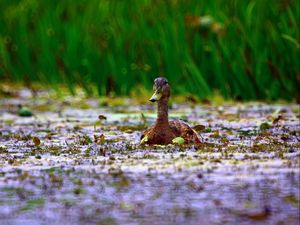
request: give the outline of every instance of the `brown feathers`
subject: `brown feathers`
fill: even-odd
[[[200,144],[201,142],[198,134],[186,123],[182,121],[178,120],[168,122],[168,101],[170,94],[170,90],[168,82],[164,77],[160,77],[155,79],[154,84],[154,93],[150,100],[152,102],[158,101],[157,119],[155,125],[151,127],[144,131],[141,137],[141,143],[148,144],[168,144],[172,143],[172,140],[177,137],[181,137],[185,140],[184,144]]]
[[[182,121],[178,120],[173,120],[175,121],[170,121],[168,125],[161,126],[156,124],[153,126],[144,131],[141,137],[141,141],[146,135],[148,140],[144,142],[147,144],[168,144],[172,143],[172,140],[177,137],[181,137],[185,140],[185,144],[199,144],[201,143],[199,135],[186,123]]]

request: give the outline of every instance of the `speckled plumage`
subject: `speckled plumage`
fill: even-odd
[[[186,123],[184,121],[178,120],[168,121],[168,99],[170,95],[170,91],[169,87],[168,82],[165,78],[160,77],[155,79],[154,84],[154,94],[149,101],[155,102],[153,101],[158,101],[158,113],[156,123],[143,132],[141,139],[142,141],[146,135],[148,137],[144,143],[149,144],[168,144],[172,143],[172,140],[177,137],[181,137],[185,140],[185,144],[197,144],[201,143],[199,135]],[[157,95],[161,96],[157,100],[155,95]]]
[[[146,134],[148,138],[147,144],[168,144],[172,143],[172,140],[177,137],[181,137],[185,139],[185,144],[199,144],[201,143],[200,138],[196,131],[191,128],[188,124],[183,121],[179,120],[172,120],[174,121],[169,121],[169,128],[166,126],[153,125],[143,132],[141,139],[143,139]]]

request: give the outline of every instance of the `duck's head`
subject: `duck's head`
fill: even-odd
[[[162,99],[168,99],[170,95],[170,90],[168,82],[166,78],[162,77],[159,77],[154,80],[154,85],[153,87],[154,93],[150,99],[148,100],[152,102],[158,101]]]

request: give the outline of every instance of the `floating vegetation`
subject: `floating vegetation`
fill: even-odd
[[[31,110],[27,107],[23,106],[20,106],[18,113],[19,116],[24,117],[31,117],[33,114]]]
[[[172,142],[174,144],[183,145],[185,142],[184,138],[180,137],[177,137],[173,139]]]
[[[1,9],[0,20],[0,80],[19,81],[28,86],[36,97],[36,81],[52,87],[61,95],[66,87],[73,94],[82,94],[77,91],[77,85],[82,87],[86,95],[108,95],[110,99],[100,99],[102,106],[120,106],[124,102],[115,95],[132,95],[139,98],[151,89],[153,78],[160,74],[166,76],[174,88],[174,93],[196,95],[188,99],[193,102],[199,98],[205,102],[209,100],[219,101],[230,97],[238,100],[261,99],[298,99],[299,73],[299,7],[297,0],[243,0],[224,0],[204,2],[198,0],[178,1],[133,0],[129,5],[127,1],[103,1],[91,0],[85,3],[66,0],[54,4],[51,0],[37,1],[19,0],[21,1],[2,1],[0,5]],[[16,95],[15,91],[8,87],[0,88],[0,95],[7,97]],[[77,108],[85,109],[90,106],[85,102],[81,102]]]
[[[40,93],[33,103],[30,97],[22,97],[22,102],[30,107],[47,104],[54,111],[48,111],[35,109],[35,117],[21,117],[11,110],[18,102],[19,92],[15,91],[16,98],[0,99],[0,206],[0,218],[2,223],[18,224],[27,219],[35,223],[65,223],[88,224],[101,221],[118,224],[160,223],[165,224],[197,224],[205,217],[208,224],[218,224],[221,217],[232,225],[240,218],[245,225],[257,222],[276,224],[283,221],[289,224],[297,224],[299,220],[299,193],[300,133],[298,105],[286,104],[240,103],[236,105],[227,102],[221,108],[212,104],[176,103],[170,111],[171,115],[185,115],[185,119],[192,124],[203,140],[201,144],[185,146],[183,138],[175,138],[175,144],[147,146],[139,143],[141,133],[154,119],[151,106],[132,103],[128,105],[128,99],[123,99],[123,104],[114,107],[100,106],[97,98],[83,98],[91,105],[87,108],[73,107],[83,100],[68,96],[64,97],[74,104],[66,104],[64,98],[59,101],[48,103],[49,94]],[[194,104],[192,109],[189,104]]]

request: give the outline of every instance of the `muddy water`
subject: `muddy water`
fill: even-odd
[[[7,224],[244,224],[299,224],[300,195],[299,190],[299,165],[300,145],[299,106],[291,104],[274,104],[254,103],[214,105],[205,106],[192,103],[178,104],[173,103],[170,116],[183,119],[194,125],[198,125],[198,131],[203,140],[203,144],[198,146],[139,146],[139,138],[142,130],[155,121],[154,106],[146,104],[136,104],[129,99],[115,105],[103,104],[97,99],[92,99],[69,97],[54,99],[47,93],[41,93],[34,99],[28,91],[24,90],[13,97],[0,99],[0,224]],[[18,116],[18,104],[27,105],[34,115],[30,117]]]

